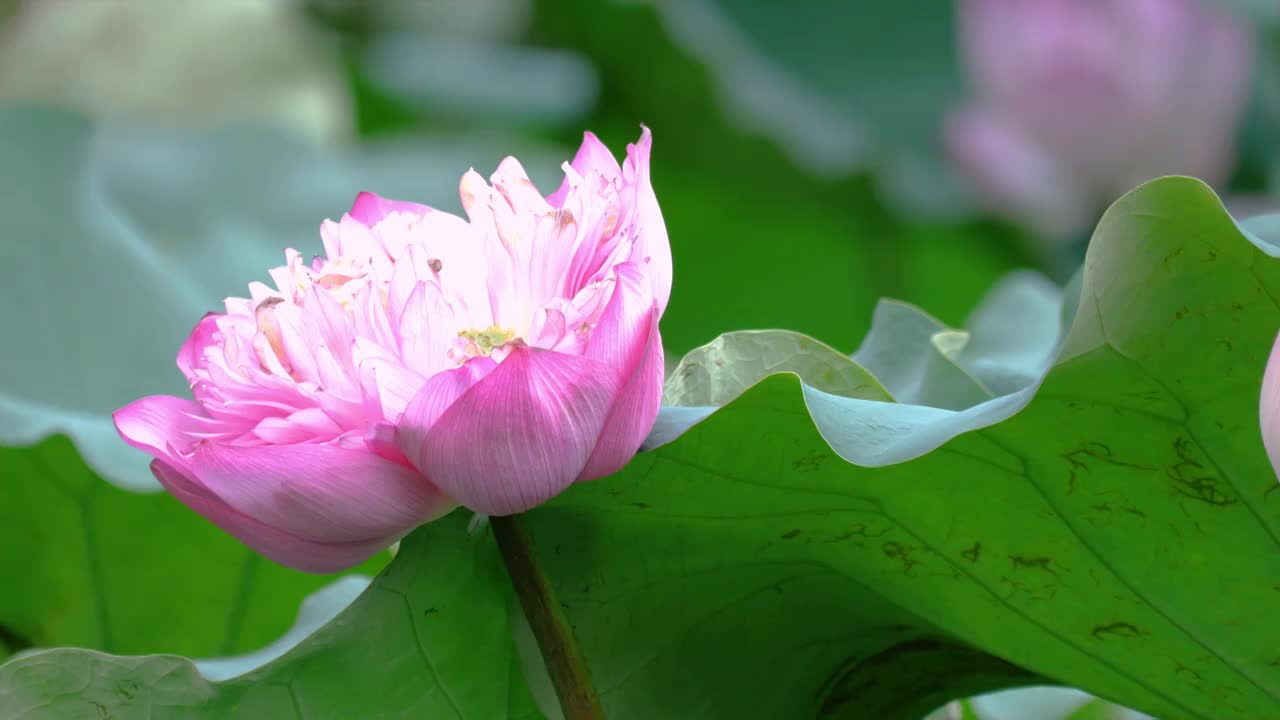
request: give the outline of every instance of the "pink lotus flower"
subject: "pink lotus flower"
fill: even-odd
[[[1093,223],[1099,210],[1136,185],[1159,175],[1188,174],[1216,183],[1225,180],[1233,161],[1234,135],[1248,97],[1253,58],[1253,37],[1250,29],[1223,10],[1195,0],[959,0],[960,41],[975,96],[971,104],[948,118],[945,141],[960,168],[973,180],[989,204],[1051,236],[1061,236]]]
[[[665,369],[658,322],[670,294],[672,255],[649,177],[650,135],[647,128],[622,165],[588,132],[559,190],[543,198],[514,158],[503,160],[488,184],[472,170],[461,179],[461,197],[470,221],[420,205],[361,193],[348,215],[321,226],[325,255],[306,263],[297,251],[286,250],[287,264],[270,272],[276,287],[250,282],[250,299],[228,298],[225,312],[201,319],[176,360],[191,385],[194,400],[165,396],[144,397],[114,414],[123,439],[154,456],[153,473],[174,496],[267,557],[303,570],[324,573],[350,567],[460,504],[481,513],[503,515],[530,509],[575,482],[610,475],[630,460],[655,422]]]

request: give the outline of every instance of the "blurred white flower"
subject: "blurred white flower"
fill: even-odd
[[[344,137],[351,129],[351,101],[336,56],[307,28],[304,17],[292,3],[269,0],[224,0],[193,2],[167,2],[155,0],[41,0],[22,3],[0,33],[0,101],[62,106],[105,117],[211,124],[226,122],[264,122],[297,128],[316,138],[330,140]]]

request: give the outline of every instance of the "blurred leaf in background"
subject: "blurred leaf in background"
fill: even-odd
[[[888,196],[910,201],[911,210],[953,211],[964,190],[947,172],[939,153],[939,121],[948,104],[961,95],[961,79],[954,60],[955,48],[951,9],[926,0],[870,4],[823,0],[798,7],[761,0],[678,0],[652,3],[674,41],[706,64],[718,85],[716,94],[739,126],[772,136],[796,164],[820,176],[838,178],[873,169]]]
[[[564,49],[531,47],[517,43],[530,23],[532,8],[530,0],[488,0],[464,3],[411,3],[384,1],[371,3],[366,25],[371,31],[357,59],[371,86],[401,101],[421,116],[485,126],[528,129],[544,127],[580,129],[580,124],[598,97],[598,82],[593,65],[579,53]]]

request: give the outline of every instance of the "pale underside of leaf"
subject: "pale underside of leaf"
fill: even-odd
[[[729,333],[687,354],[668,378],[662,404],[673,407],[693,407],[722,406],[739,396],[759,379],[778,372],[794,372],[809,386],[837,396],[885,401],[894,400],[879,381],[850,358],[816,340],[794,332],[779,330],[761,330]]]

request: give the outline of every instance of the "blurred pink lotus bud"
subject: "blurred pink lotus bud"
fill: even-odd
[[[289,249],[286,266],[270,271],[276,287],[251,282],[250,299],[228,298],[225,312],[203,318],[178,354],[178,365],[191,384],[194,400],[165,396],[144,397],[114,414],[123,439],[154,456],[153,473],[174,496],[267,557],[298,569],[324,573],[353,566],[412,530],[461,504],[484,514],[510,514],[531,508],[577,482],[612,474],[630,460],[651,428],[659,408],[665,366],[658,322],[670,294],[672,267],[667,235],[649,179],[650,134],[646,128],[623,165],[589,132],[558,190],[544,199],[513,157],[502,162],[488,185],[474,170],[462,177],[461,196],[469,219],[363,192],[340,222],[326,221],[320,229],[326,254],[309,262]]]
[[[1254,52],[1252,29],[1221,9],[1195,0],[959,0],[960,43],[974,95],[971,104],[948,117],[945,140],[951,155],[992,207],[1050,236],[1062,236],[1090,224],[1101,208],[1143,181],[1166,174],[1188,174],[1216,184],[1225,180],[1232,167],[1235,133],[1248,97]]]

